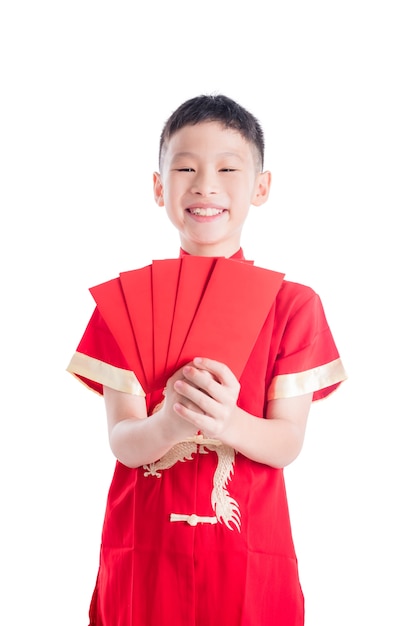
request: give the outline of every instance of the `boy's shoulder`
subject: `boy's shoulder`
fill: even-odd
[[[304,284],[284,279],[277,295],[277,302],[281,309],[284,307],[295,310],[303,306],[307,303],[311,301],[313,302],[320,299],[315,290],[309,286]]]
[[[284,277],[280,291],[285,292],[287,296],[290,296],[309,297],[316,295],[315,290],[311,287],[305,284],[289,280]]]

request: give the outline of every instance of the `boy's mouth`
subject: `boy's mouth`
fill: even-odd
[[[214,216],[223,213],[224,209],[212,207],[197,207],[193,208],[189,208],[186,210],[192,214],[192,215],[208,217]]]

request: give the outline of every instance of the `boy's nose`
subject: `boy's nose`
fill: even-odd
[[[217,193],[217,184],[215,176],[210,172],[206,171],[204,172],[197,173],[193,180],[191,189],[193,193],[200,195],[205,196]]]

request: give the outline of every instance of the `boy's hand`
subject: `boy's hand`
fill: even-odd
[[[237,379],[230,369],[224,364],[214,360],[205,358],[195,358],[192,363],[181,368],[182,376],[175,381],[173,386],[179,397],[173,406],[173,410],[186,421],[193,425],[207,437],[222,439],[225,432],[232,426],[237,411],[237,401],[240,390],[240,385]]]
[[[197,433],[198,429],[191,422],[184,420],[174,408],[178,404],[182,402],[188,409],[194,413],[203,413],[193,401],[189,400],[178,393],[176,385],[179,380],[184,380],[183,369],[182,367],[168,379],[164,392],[165,400],[162,406],[161,412],[166,416],[166,426],[170,431],[173,437],[180,441]]]

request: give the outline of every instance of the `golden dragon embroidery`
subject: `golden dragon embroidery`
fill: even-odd
[[[178,462],[184,462],[193,458],[193,453],[208,454],[208,452],[216,452],[218,459],[217,467],[213,479],[213,487],[211,495],[211,504],[217,519],[231,530],[235,528],[240,532],[240,510],[237,501],[231,497],[227,489],[227,485],[231,478],[234,470],[235,452],[234,448],[221,444],[220,440],[206,438],[202,435],[197,435],[181,442],[172,447],[162,458],[157,461],[144,466],[144,476],[150,476],[161,477],[161,471],[170,468]]]

